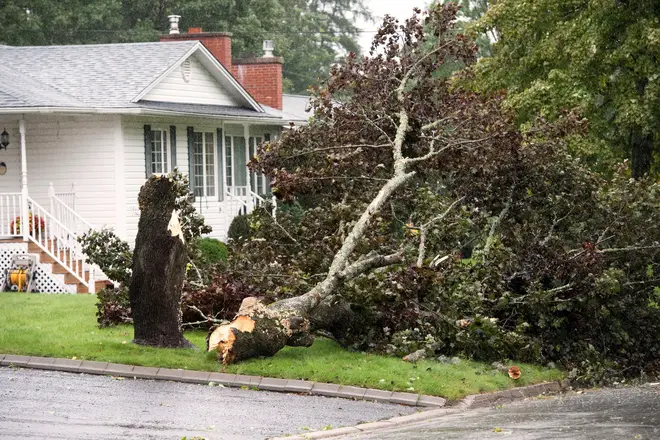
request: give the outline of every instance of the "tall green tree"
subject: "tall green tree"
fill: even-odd
[[[578,145],[598,163],[612,154],[630,158],[632,176],[638,177],[658,169],[652,164],[659,154],[660,134],[660,2],[655,0],[500,0],[491,7],[480,21],[482,31],[495,30],[500,38],[494,46],[494,56],[482,59],[477,67],[479,89],[507,89],[508,104],[517,111],[521,123],[529,121],[539,114],[554,119],[566,108],[578,108],[591,122],[591,143]]]
[[[359,52],[357,41],[359,30],[354,23],[357,18],[371,18],[364,0],[94,0],[6,0],[0,4],[0,13],[4,18],[4,25],[0,29],[0,44],[21,45],[85,44],[100,43],[155,41],[168,27],[168,14],[182,15],[182,27],[200,27],[209,31],[227,31],[233,33],[233,49],[236,56],[252,56],[261,54],[262,40],[275,39],[276,54],[285,57],[285,90],[293,92],[304,92],[311,85],[328,76],[330,67],[339,57],[349,52]]]

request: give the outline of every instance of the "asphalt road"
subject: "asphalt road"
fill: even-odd
[[[475,410],[445,416],[437,419],[368,434],[337,438],[342,440],[355,439],[404,440],[478,439],[483,440],[500,439],[515,440],[520,439],[529,440],[552,439],[589,440],[660,439],[660,384],[635,388],[610,389],[548,398],[522,401],[500,407]]]
[[[215,387],[171,382],[127,379],[119,380],[108,377],[25,369],[0,368],[0,439],[66,439],[70,440],[125,439],[166,439],[179,440],[198,436],[208,439],[260,439],[288,434],[297,434],[333,427],[348,426],[416,412],[417,408],[342,399]]]

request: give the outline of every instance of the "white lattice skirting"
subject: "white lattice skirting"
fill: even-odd
[[[76,294],[76,285],[68,285],[64,283],[64,274],[52,274],[52,264],[38,262],[35,276],[35,291],[43,293],[67,293]],[[5,286],[6,271],[9,267],[12,255],[23,254],[29,254],[27,243],[0,243],[0,278],[1,286]]]

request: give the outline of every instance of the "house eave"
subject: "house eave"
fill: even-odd
[[[288,122],[282,119],[271,116],[253,116],[238,116],[215,114],[208,114],[192,112],[153,109],[135,108],[108,108],[74,107],[20,107],[16,108],[4,108],[0,109],[0,116],[7,115],[50,114],[97,114],[120,115],[168,116],[176,116],[204,118],[240,122],[257,122],[268,123],[271,125],[282,125]]]

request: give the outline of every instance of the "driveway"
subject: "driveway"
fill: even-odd
[[[473,439],[486,440],[496,439],[521,440],[557,439],[585,440],[660,439],[660,384],[637,387],[600,390],[548,398],[528,400],[493,408],[475,410],[449,415],[433,420],[367,434],[337,438],[344,440],[352,439],[407,440]]]
[[[171,382],[127,379],[121,380],[109,377],[36,370],[0,367],[0,439],[149,439],[165,439],[178,440],[198,436],[208,439],[260,439],[288,434],[298,434],[333,427],[347,426],[417,412],[416,408],[351,400],[206,386]]]

